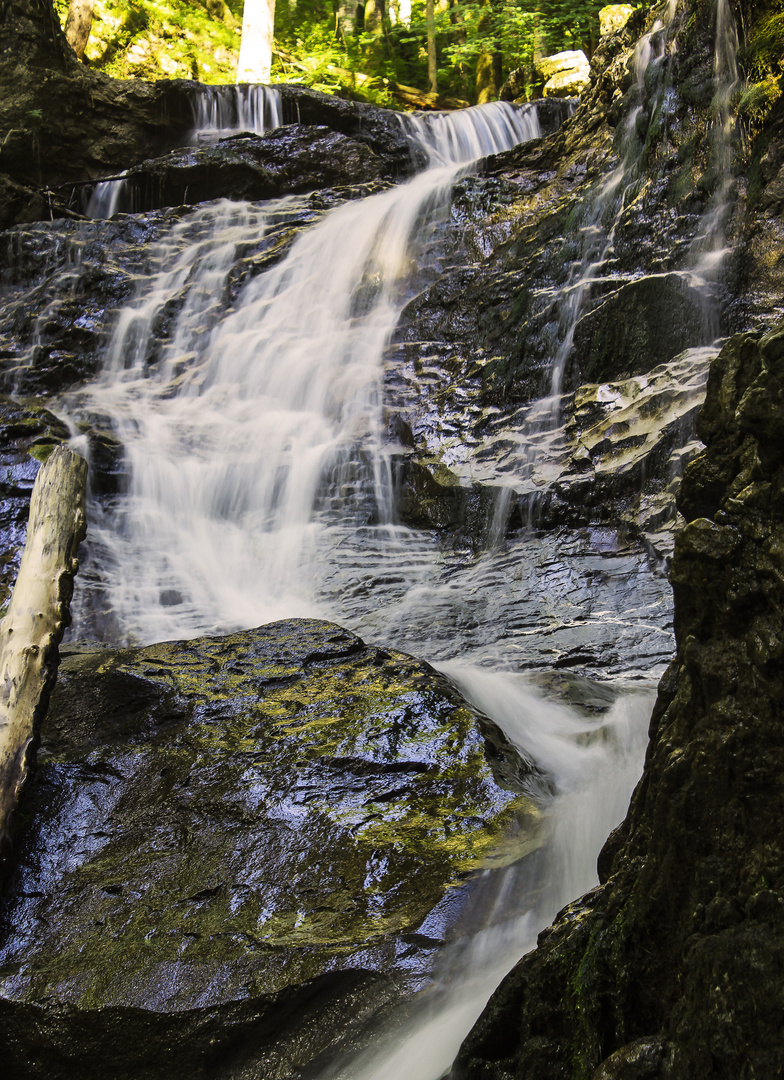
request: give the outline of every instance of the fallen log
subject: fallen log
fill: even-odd
[[[469,107],[470,103],[464,100],[432,93],[426,93],[415,88],[401,84],[390,82],[388,86],[389,93],[399,101],[404,104],[419,110],[453,111]]]
[[[27,537],[18,576],[5,617],[0,622],[0,875],[5,871],[10,853],[14,819],[22,790],[33,770],[40,729],[55,680],[59,657],[58,647],[70,618],[70,603],[73,591],[73,577],[78,567],[76,553],[87,528],[84,510],[87,462],[67,447],[57,447],[38,473],[31,497]]]

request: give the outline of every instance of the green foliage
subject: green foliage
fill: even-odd
[[[780,98],[784,84],[784,0],[777,0],[772,9],[768,8],[748,32],[747,42],[739,57],[742,66],[749,80],[741,90],[737,104],[738,115],[743,119],[752,135],[760,129],[773,104]]]
[[[137,77],[147,79],[172,78],[196,78],[205,83],[225,83],[234,81],[240,40],[241,22],[223,0],[206,0],[205,4],[190,0],[138,0],[131,6],[124,0],[96,0],[93,23],[85,54],[86,62],[119,78]],[[67,14],[68,0],[55,0],[63,25]]]
[[[743,54],[744,65],[751,79],[760,80],[776,72],[780,74],[784,68],[784,2],[776,5],[777,9],[766,16],[752,28],[749,44]]]
[[[424,0],[412,0],[410,19],[400,21],[396,4],[368,0],[364,7],[342,6],[333,0],[278,0],[276,8],[276,53],[273,60],[273,82],[296,81],[324,91],[370,100],[383,105],[395,105],[390,83],[427,89],[427,37]],[[86,62],[116,77],[165,78],[195,78],[207,83],[229,83],[234,81],[240,42],[243,0],[134,0],[96,0],[94,21],[85,56]],[[472,101],[479,57],[492,55],[503,77],[518,67],[530,68],[535,55],[582,47],[589,53],[598,36],[598,12],[603,0],[543,0],[535,7],[531,0],[451,0],[437,0],[436,29],[439,93]],[[64,26],[69,0],[54,0]]]

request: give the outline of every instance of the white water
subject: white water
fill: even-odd
[[[261,85],[201,86],[193,101],[194,123],[193,141],[198,142],[216,141],[220,138],[243,132],[263,134],[283,124],[283,105],[279,93],[275,88]]]
[[[107,416],[124,446],[132,480],[117,521],[93,514],[92,542],[109,571],[105,597],[124,638],[145,641],[244,627],[284,616],[319,613],[315,598],[331,570],[329,553],[344,540],[345,512],[331,521],[314,517],[315,503],[329,490],[343,505],[355,495],[371,502],[380,525],[393,523],[381,401],[382,355],[406,298],[410,271],[427,263],[429,237],[447,218],[453,181],[477,150],[511,145],[538,132],[535,114],[495,105],[472,124],[472,113],[458,117],[452,164],[436,166],[407,183],[362,201],[346,203],[298,236],[285,259],[248,283],[230,306],[224,300],[238,251],[272,227],[292,204],[288,199],[255,207],[227,202],[203,205],[172,230],[151,257],[158,271],[143,282],[138,299],[120,314],[100,380],[80,395],[79,409]],[[168,345],[152,367],[147,360],[153,328],[178,295],[182,302]],[[446,139],[439,140],[435,152],[444,157]]]
[[[222,138],[244,132],[262,135],[283,124],[283,105],[279,93],[275,88],[259,85],[201,86],[192,101],[193,115],[193,127],[190,141],[196,145],[215,143]],[[97,183],[84,209],[85,215],[92,218],[109,219],[119,212],[133,212],[138,209],[133,203],[125,176],[117,177]]]
[[[468,652],[457,638],[463,610],[476,603],[471,594],[484,590],[480,605],[489,626],[496,594],[516,588],[523,569],[482,561],[462,576],[439,578],[444,560],[394,521],[381,389],[383,352],[411,288],[411,279],[432,261],[431,241],[448,217],[451,185],[472,158],[508,147],[537,131],[531,115],[500,105],[447,120],[407,121],[410,135],[426,147],[433,166],[410,183],[334,210],[296,237],[286,257],[233,293],[232,273],[244,250],[297,209],[296,199],[254,206],[224,202],[200,207],[176,225],[149,256],[153,271],[119,318],[101,379],[65,401],[72,414],[107,416],[126,450],[130,489],[116,508],[91,510],[90,540],[98,606],[106,607],[109,637],[138,642],[231,630],[297,614],[341,618],[348,589],[342,563],[367,559],[371,578],[384,572],[399,582],[393,602],[385,607],[373,589],[350,610],[377,638],[429,656],[446,654],[439,633],[448,625],[452,655]],[[434,1080],[447,1065],[493,986],[564,903],[592,884],[600,842],[622,815],[641,762],[650,694],[625,693],[599,722],[547,701],[517,676],[476,670],[462,660],[444,668],[466,693],[551,773],[559,793],[549,814],[549,846],[522,888],[516,873],[486,883],[495,890],[485,930],[456,946],[445,958],[431,1013],[400,1047],[382,1049],[383,1062],[348,1066],[363,1076]],[[523,655],[506,639],[481,655],[504,666],[514,666]],[[157,354],[150,347],[152,331],[164,318],[174,318],[172,333]],[[366,579],[360,574],[350,587],[361,594]],[[543,587],[532,579],[520,585],[529,592]]]
[[[502,536],[514,494],[527,500],[529,521],[535,520],[537,503],[546,481],[542,475],[542,461],[556,459],[564,453],[561,425],[565,371],[572,354],[576,329],[595,291],[606,283],[613,285],[616,232],[641,191],[646,165],[644,154],[645,137],[637,130],[640,119],[646,117],[649,128],[674,109],[677,101],[670,74],[670,60],[677,51],[682,12],[678,11],[678,0],[667,0],[649,31],[638,40],[630,64],[635,104],[624,114],[615,137],[620,159],[586,202],[581,225],[575,231],[579,255],[570,266],[565,283],[556,289],[551,300],[552,316],[558,327],[558,342],[550,366],[550,394],[528,407],[515,438],[518,447],[505,464],[493,528],[496,536]],[[691,352],[702,355],[702,381],[706,381],[709,360],[718,352],[719,320],[714,286],[728,252],[725,230],[731,207],[732,184],[731,163],[735,121],[731,107],[732,94],[738,82],[736,28],[728,0],[716,0],[714,59],[715,93],[711,107],[710,164],[718,179],[691,246],[687,265],[679,271],[667,271],[662,277],[677,273],[701,302],[703,344]]]
[[[625,693],[601,719],[589,719],[567,706],[550,702],[527,685],[524,678],[453,663],[440,666],[468,698],[499,723],[512,742],[536,760],[555,779],[558,795],[547,815],[547,842],[542,857],[488,877],[484,891],[481,882],[472,906],[483,913],[483,928],[447,946],[433,990],[421,997],[414,1020],[402,1032],[394,1030],[369,1053],[325,1072],[319,1080],[437,1080],[448,1070],[462,1042],[498,983],[522,955],[535,946],[537,935],[567,903],[597,884],[596,855],[610,831],[622,820],[641,769],[653,692]]]

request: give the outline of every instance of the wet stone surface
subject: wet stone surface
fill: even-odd
[[[356,185],[381,179],[386,173],[385,163],[365,144],[324,127],[290,124],[261,136],[249,133],[222,139],[212,147],[178,149],[161,158],[146,161],[128,171],[118,196],[118,211],[144,212],[168,206],[191,205],[217,198],[259,200],[343,185]]]
[[[477,869],[506,865],[536,847],[538,813],[522,791],[537,779],[492,723],[478,716],[435,670],[400,653],[365,646],[358,637],[326,622],[294,620],[227,637],[157,645],[138,650],[66,651],[42,739],[37,782],[26,804],[14,871],[3,896],[0,994],[12,1002],[70,1004],[82,1013],[109,1005],[175,1013],[280,993],[331,973],[345,972],[348,989],[358,970],[392,977],[399,991],[409,991],[426,980],[434,951],[448,930],[455,889]]]

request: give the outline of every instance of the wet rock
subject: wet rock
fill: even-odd
[[[192,204],[220,198],[255,201],[279,197],[283,195],[339,186],[364,184],[381,178],[385,165],[367,145],[323,127],[308,127],[297,124],[276,129],[263,136],[249,134],[223,139],[213,146],[178,150],[158,159],[146,161],[128,171],[119,193],[116,211],[138,213],[169,206]]]
[[[416,931],[452,889],[478,869],[512,862],[536,845],[536,812],[523,794],[528,767],[494,726],[472,712],[441,675],[402,654],[365,646],[355,635],[324,622],[291,621],[228,637],[121,650],[64,653],[39,753],[39,775],[24,811],[16,869],[3,899],[0,956],[0,1008],[6,1017],[36,1018],[35,1067],[16,1074],[30,1077],[67,1044],[70,1069],[93,1075],[96,1040],[110,1037],[125,1075],[186,1076],[194,1061],[212,1061],[213,1075],[239,1078],[250,1065],[279,1078],[299,1076],[320,1054],[359,1039],[379,1010],[427,980],[437,939]],[[30,1049],[24,1035],[3,1024],[3,1052],[19,1063]],[[175,1048],[193,1040],[197,1041],[174,1067]]]
[[[458,475],[441,462],[410,457],[398,460],[396,471],[396,504],[401,522],[414,528],[455,532],[479,550],[486,546],[493,518],[493,509],[497,496],[496,488],[462,481]]]
[[[284,83],[277,88],[283,100],[285,123],[313,126],[324,126],[351,139],[364,143],[385,163],[385,174],[400,177],[408,176],[424,163],[418,152],[413,151],[397,113],[362,102],[352,102],[307,88]]]
[[[579,365],[580,376],[587,381],[606,381],[641,374],[691,347],[700,345],[710,338],[708,322],[710,308],[703,296],[678,274],[666,274],[640,278],[622,285],[579,321],[574,331],[574,363]]]
[[[780,1065],[779,983],[784,954],[780,900],[784,886],[784,852],[778,827],[784,747],[780,719],[784,704],[781,552],[784,548],[784,500],[780,497],[784,468],[780,365],[769,359],[780,351],[781,325],[765,336],[732,338],[712,367],[700,431],[707,444],[704,456],[686,467],[681,508],[690,520],[676,541],[672,570],[677,655],[659,687],[645,768],[624,823],[611,836],[599,860],[601,886],[564,910],[498,990],[460,1052],[452,1076],[519,1076],[535,1066],[537,1077],[597,1078],[626,1076],[671,1080],[690,1075],[729,1079],[742,1074],[775,1075]],[[766,400],[762,425],[756,407]]]

